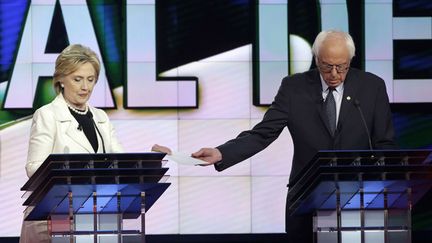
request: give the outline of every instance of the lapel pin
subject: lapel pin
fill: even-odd
[[[349,96],[348,95],[346,99],[349,101],[351,100],[351,97]]]

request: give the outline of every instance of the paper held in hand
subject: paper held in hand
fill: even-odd
[[[165,159],[171,160],[179,164],[188,165],[208,165],[208,162],[198,159],[192,157],[188,154],[185,154],[180,152],[172,152],[172,154],[170,155],[166,155]]]

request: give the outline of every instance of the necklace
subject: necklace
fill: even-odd
[[[67,105],[69,109],[70,109],[74,112],[80,115],[86,115],[88,111],[88,105],[86,104],[84,111],[79,110],[74,107],[67,102],[66,103]]]

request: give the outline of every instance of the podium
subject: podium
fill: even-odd
[[[321,243],[408,243],[412,242],[411,237],[412,230],[411,213],[413,206],[432,188],[432,150],[377,150],[373,151],[319,151],[312,160],[294,180],[288,194],[288,204],[291,215],[311,215],[313,219],[314,242]]]
[[[165,174],[168,168],[164,168],[164,153],[153,153],[146,153],[86,154],[51,154],[20,190],[26,191],[26,199],[23,205],[27,207],[25,213],[25,221],[46,221],[48,233],[52,243],[66,242],[70,243],[91,242],[145,242],[145,214],[171,184],[166,182],[169,176]]]

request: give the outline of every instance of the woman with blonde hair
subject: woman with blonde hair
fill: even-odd
[[[57,95],[52,102],[36,110],[33,116],[26,167],[27,176],[31,177],[49,155],[53,153],[114,153],[123,151],[122,147],[116,137],[114,129],[107,115],[103,110],[92,107],[88,103],[99,76],[100,68],[100,62],[96,53],[89,48],[79,44],[67,46],[56,59],[53,85]],[[23,224],[20,243],[32,242],[49,242],[48,227],[46,221],[25,221]]]

